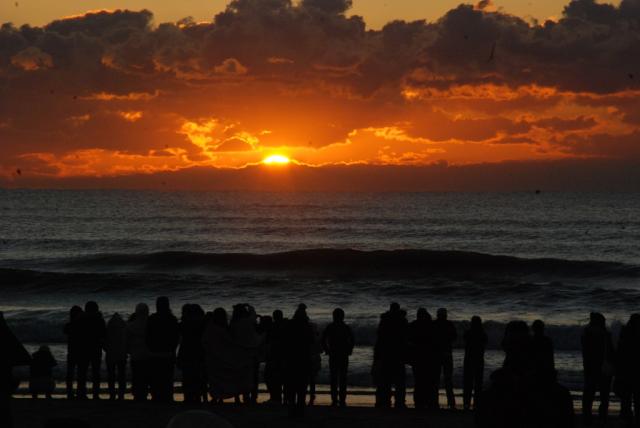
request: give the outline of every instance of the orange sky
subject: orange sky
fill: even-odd
[[[101,11],[55,20],[43,26],[4,26],[0,30],[0,185],[17,186],[28,177],[54,185],[56,179],[154,174],[202,167],[245,168],[275,154],[289,157],[295,166],[326,167],[333,165],[456,166],[508,162],[532,162],[556,160],[611,160],[640,161],[640,45],[640,2],[629,0],[613,5],[577,0],[560,7],[556,2],[540,2],[533,12],[521,1],[458,6],[451,2],[445,10],[412,8],[415,2],[400,2],[389,16],[407,19],[383,25],[384,4],[339,0],[307,0],[292,5],[288,0],[235,0],[225,10],[221,4],[212,7],[213,22],[184,21],[164,23],[147,11]],[[78,4],[63,2],[44,6],[31,20],[36,24],[53,12],[71,12]],[[175,16],[168,5],[158,5],[163,19]],[[553,16],[552,20],[533,22],[532,17]],[[16,23],[29,18],[15,11]],[[146,5],[129,2],[120,7],[140,7]]]

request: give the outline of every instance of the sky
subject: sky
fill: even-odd
[[[181,1],[19,1],[1,2],[0,21],[12,22],[0,27],[0,187],[193,187],[222,189],[274,187],[312,189],[412,190],[465,189],[499,189],[530,187],[541,181],[549,188],[636,190],[640,153],[640,0],[624,0],[613,4],[582,0],[568,2],[513,0],[477,2],[394,0],[290,0]],[[290,159],[289,165],[266,165],[263,160],[275,155]]]

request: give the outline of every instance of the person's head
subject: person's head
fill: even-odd
[[[307,306],[303,303],[301,303],[296,310],[294,314],[293,318],[297,320],[308,320],[307,311],[306,313]]]
[[[78,317],[82,315],[84,311],[83,310],[80,306],[76,305],[72,306],[69,312],[69,317],[71,321],[78,319]]]
[[[99,313],[99,308],[98,304],[94,301],[89,301],[87,302],[86,302],[84,311],[88,314],[95,314]]]
[[[170,305],[168,297],[164,296],[161,296],[157,298],[156,303],[156,312],[165,314],[171,312]]]
[[[470,323],[470,326],[472,330],[476,331],[482,329],[482,319],[478,316],[472,316]]]
[[[336,308],[333,312],[333,321],[336,322],[343,322],[345,318],[345,314],[344,310],[340,308]]]
[[[421,307],[417,311],[416,317],[418,321],[431,321],[431,317],[429,313],[426,309]]]
[[[39,348],[39,352],[45,354],[51,354],[49,346],[45,345],[41,345]]]
[[[601,328],[605,328],[606,323],[606,319],[605,318],[601,313],[597,312],[592,312],[590,315],[590,325],[594,327]]]
[[[440,320],[447,320],[448,314],[446,309],[444,308],[439,308],[437,311],[437,319]]]
[[[530,339],[529,332],[529,328],[526,322],[518,320],[514,321],[511,321],[506,325],[504,335],[504,342],[508,345],[521,345],[525,343]]]
[[[400,305],[396,302],[392,302],[390,305],[390,312],[395,313],[400,311]]]
[[[220,307],[214,310],[211,319],[214,325],[215,325],[222,328],[227,328],[228,324],[227,317],[227,313],[225,309]]]
[[[640,333],[640,315],[639,313],[635,313],[630,316],[628,323],[629,326],[638,333]]]
[[[284,317],[283,312],[280,310],[274,310],[272,314],[272,315],[274,322],[279,322],[283,321]]]
[[[538,319],[539,320],[535,320],[532,324],[532,330],[534,335],[537,336],[542,336],[544,335],[545,325],[543,321]]]
[[[138,317],[144,317],[144,318],[148,317],[149,313],[149,308],[147,304],[145,303],[139,303],[136,305],[135,312],[135,316]]]

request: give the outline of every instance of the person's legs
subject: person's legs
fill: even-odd
[[[375,406],[379,408],[389,408],[391,405],[391,390],[392,376],[391,369],[386,361],[378,362],[380,366],[376,378],[376,402]]]
[[[449,354],[444,357],[443,362],[443,366],[444,382],[447,398],[448,407],[455,410],[455,397],[453,389],[453,379],[452,381],[453,373],[453,358],[451,354]]]
[[[126,391],[126,359],[117,363],[117,367],[118,393],[118,400],[124,400]]]
[[[78,363],[77,388],[77,393],[76,397],[80,399],[87,399],[87,374],[89,366],[89,359],[82,357]]]
[[[116,363],[112,362],[107,362],[107,378],[108,382],[109,400],[116,400],[116,390],[115,386],[116,376]]]
[[[599,417],[602,419],[606,419],[608,415],[609,404],[611,383],[611,377],[601,375],[599,388],[600,392],[600,396]]]
[[[399,362],[396,366],[394,370],[393,383],[395,387],[394,402],[394,408],[402,408],[406,407],[405,400],[406,402],[406,374],[405,367],[404,363]]]
[[[582,402],[582,411],[584,419],[590,419],[592,415],[592,409],[595,392],[595,383],[592,374],[585,372],[584,377],[583,397]]]
[[[338,370],[339,397],[339,402],[340,406],[346,406],[347,388],[348,361],[348,356],[344,356],[341,360]]]
[[[93,399],[99,399],[100,387],[100,372],[102,356],[102,352],[98,350],[93,356],[91,360],[92,378],[92,391]]]
[[[633,421],[636,427],[640,427],[640,385],[636,385],[636,381],[635,379],[631,389],[632,393],[631,395],[633,404]]]
[[[175,369],[173,361],[170,359],[165,359],[163,366],[163,372],[164,376],[163,381],[163,394],[162,392],[164,402],[173,402],[174,384],[174,371]]]
[[[77,369],[77,364],[74,357],[68,353],[67,357],[66,376],[66,389],[67,399],[72,399],[74,396],[73,386],[75,377],[75,373]]]
[[[483,390],[484,368],[484,362],[481,360],[475,368],[474,378],[473,393],[473,404],[474,410],[477,406],[478,397],[479,397]]]
[[[465,410],[469,410],[471,405],[471,401],[473,390],[475,373],[470,361],[465,361],[463,368],[463,405]]]
[[[330,355],[329,359],[330,379],[331,400],[333,406],[338,405],[339,400],[338,395],[338,388],[339,374],[340,376],[339,369],[339,364],[337,356]]]
[[[413,395],[414,405],[416,409],[424,407],[426,403],[425,378],[424,373],[425,369],[421,363],[417,363],[413,365],[412,369],[414,380],[414,390]]]

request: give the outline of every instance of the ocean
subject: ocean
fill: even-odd
[[[394,300],[407,310],[411,321],[418,307],[426,307],[433,316],[438,307],[446,307],[461,336],[471,315],[481,315],[490,338],[487,372],[501,365],[500,341],[506,321],[543,319],[555,344],[560,380],[575,390],[581,388],[580,333],[591,311],[603,311],[616,338],[620,327],[640,305],[640,193],[294,193],[26,190],[0,190],[0,307],[15,333],[31,348],[48,343],[62,364],[65,350],[63,328],[70,306],[94,299],[107,317],[116,312],[128,316],[139,301],[152,305],[157,296],[168,295],[177,316],[184,303],[200,303],[207,311],[243,302],[252,304],[261,315],[281,308],[289,317],[300,302],[306,303],[311,319],[321,327],[329,321],[334,307],[343,307],[356,335],[357,349],[352,359],[350,383],[370,387],[371,357],[378,317]],[[455,354],[458,387],[461,370],[461,342]],[[326,363],[319,381],[327,381]]]

